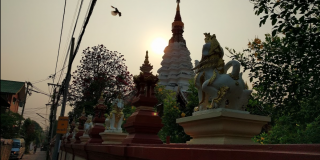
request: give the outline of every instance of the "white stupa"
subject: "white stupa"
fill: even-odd
[[[162,62],[161,63],[162,67],[158,69],[159,79],[159,85],[164,85],[168,89],[173,90],[177,92],[178,90],[185,91],[188,89],[189,84],[189,80],[193,78],[195,74],[192,70],[193,66],[191,62],[190,53],[186,45],[186,41],[184,39],[182,34],[183,32],[184,24],[181,19],[180,12],[179,2],[178,0],[175,18],[172,24],[172,33],[173,33],[172,37],[169,41],[169,45],[165,48]]]

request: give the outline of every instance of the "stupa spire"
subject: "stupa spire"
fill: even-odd
[[[140,68],[140,70],[144,73],[149,74],[152,72],[150,72],[153,68],[153,66],[149,63],[148,58],[148,51],[146,51],[146,54],[144,63]]]
[[[180,12],[182,8],[180,8],[180,0],[177,0],[176,9],[176,13],[174,18],[174,22],[172,24],[172,37],[170,38],[168,46],[165,48],[163,58],[162,56],[161,68],[158,69],[159,76],[160,82],[159,80],[159,85],[167,86],[165,88],[181,93],[187,91],[189,84],[189,80],[194,77],[194,73],[192,70],[193,66],[191,62],[190,52],[187,47],[186,42],[183,36],[184,23],[182,22]],[[185,97],[182,93],[181,96]]]
[[[147,65],[149,64],[148,57],[148,51],[146,51],[146,54],[144,64]]]
[[[182,35],[184,27],[184,23],[182,21],[180,13],[180,4],[179,6],[180,0],[177,0],[176,14],[175,15],[174,22],[172,24],[172,31],[173,35],[169,42],[169,43],[180,42],[184,42],[185,44],[185,41]]]

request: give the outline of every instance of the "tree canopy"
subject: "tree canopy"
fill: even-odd
[[[72,84],[70,86],[69,92],[68,99],[71,105],[74,106],[74,113],[76,117],[80,117],[83,107],[85,107],[87,113],[93,114],[93,105],[97,104],[97,102],[101,94],[104,96],[106,104],[110,104],[117,96],[120,93],[124,95],[128,94],[132,91],[133,87],[132,76],[127,69],[124,62],[125,61],[124,56],[116,51],[111,51],[107,50],[105,46],[100,45],[89,48],[89,47],[84,50],[82,59],[80,61],[81,65],[77,66],[77,70],[73,72],[72,76],[73,78]]]
[[[272,35],[266,33],[264,41],[257,37],[248,43],[248,49],[238,53],[234,50],[227,48],[231,54],[231,58],[238,60],[243,67],[244,71],[250,71],[249,77],[255,91],[249,102],[248,111],[262,115],[267,115],[272,117],[272,130],[257,140],[264,140],[268,143],[320,143],[319,138],[307,136],[314,135],[318,128],[309,128],[319,123],[320,108],[319,110],[320,80],[319,81],[320,68],[320,21],[319,17],[320,11],[320,0],[297,1],[275,0],[249,0],[254,4],[255,14],[261,16],[260,26],[265,24],[269,17],[272,24]],[[296,138],[302,135],[304,138]]]

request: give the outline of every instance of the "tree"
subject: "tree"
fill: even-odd
[[[260,26],[264,24],[269,17],[273,26],[272,35],[267,34],[263,43],[258,37],[248,44],[248,49],[244,50],[243,53],[238,53],[234,50],[227,48],[232,55],[231,57],[239,61],[244,68],[244,71],[248,70],[252,73],[249,74],[250,80],[253,83],[256,94],[250,99],[248,109],[254,112],[259,112],[263,115],[268,115],[272,117],[272,123],[273,127],[269,133],[263,136],[269,136],[268,143],[310,143],[303,139],[297,140],[297,135],[307,137],[306,131],[311,124],[318,124],[319,106],[315,100],[319,99],[320,85],[320,80],[317,78],[320,73],[320,47],[319,43],[320,39],[320,20],[318,15],[320,14],[320,0],[300,1],[291,1],[279,0],[275,1],[267,0],[250,0],[254,5],[256,15],[266,14],[261,17]],[[305,115],[311,111],[317,113]],[[320,138],[312,137],[314,140]],[[254,108],[255,105],[260,108]],[[288,136],[288,139],[282,137]]]
[[[185,133],[183,127],[176,123],[176,119],[179,118],[183,117],[180,108],[181,108],[176,99],[176,94],[174,91],[163,89],[166,87],[159,85],[157,85],[155,90],[156,96],[159,102],[164,104],[163,105],[163,109],[162,124],[164,124],[163,128],[159,131],[158,135],[160,139],[164,142],[166,142],[166,137],[170,135],[170,142],[173,143],[184,143],[189,140],[190,140],[191,137]]]
[[[189,80],[189,86],[187,91],[188,93],[188,97],[187,95],[188,102],[185,109],[183,109],[183,111],[185,114],[185,116],[192,116],[193,111],[194,113],[194,108],[199,105],[198,91],[196,87],[195,86],[193,78],[192,80]]]
[[[24,137],[25,143],[26,148],[25,153],[28,153],[29,151],[29,147],[32,141],[35,141],[35,144],[40,144],[41,140],[41,134],[43,131],[41,127],[37,122],[32,120],[29,118],[27,118],[24,122],[22,126],[23,133],[22,131]]]
[[[87,108],[85,112],[93,114],[93,105],[97,104],[97,102],[101,94],[105,97],[106,104],[110,105],[113,99],[120,93],[124,95],[129,94],[133,87],[132,76],[127,70],[127,66],[125,66],[124,62],[125,60],[121,54],[115,51],[114,52],[107,50],[105,46],[101,45],[92,47],[91,50],[89,47],[83,51],[83,56],[80,61],[81,65],[77,66],[77,70],[72,74],[73,80],[70,86],[68,98],[70,105],[75,106],[74,111],[75,116],[80,117],[83,107]]]
[[[18,113],[14,113],[14,112],[9,111],[7,112],[1,112],[1,137],[8,139],[10,139],[14,138],[19,137],[19,130],[17,128],[19,121],[22,117]]]

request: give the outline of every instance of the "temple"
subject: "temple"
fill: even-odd
[[[168,89],[178,92],[181,91],[185,91],[188,89],[189,83],[188,81],[193,78],[195,74],[192,70],[193,66],[191,62],[190,53],[186,45],[186,42],[182,34],[183,34],[184,24],[181,19],[179,1],[177,3],[176,14],[174,20],[172,24],[172,36],[167,47],[164,50],[163,59],[161,63],[161,68],[158,69],[159,78],[160,82],[158,84],[163,85]]]

